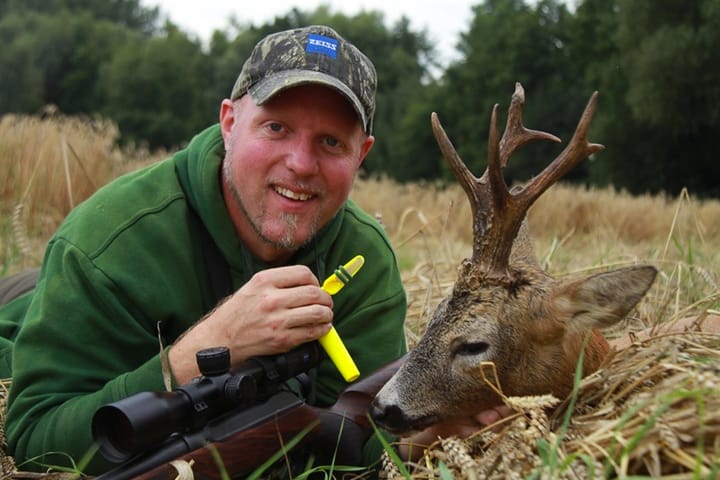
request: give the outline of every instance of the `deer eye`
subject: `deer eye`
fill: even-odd
[[[455,352],[456,355],[467,356],[473,356],[481,354],[488,350],[490,345],[485,342],[471,342],[459,345]]]

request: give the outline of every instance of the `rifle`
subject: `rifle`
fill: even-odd
[[[94,414],[92,425],[93,434],[102,456],[119,466],[95,478],[99,480],[123,480],[133,478],[144,480],[171,480],[177,477],[177,470],[169,463],[174,460],[192,461],[195,479],[220,479],[226,470],[232,477],[248,475],[278,451],[289,452],[287,444],[303,432],[307,433],[293,449],[310,442],[316,452],[336,452],[335,465],[362,465],[362,447],[373,432],[373,427],[367,415],[369,405],[377,393],[402,364],[403,357],[379,369],[364,379],[348,386],[339,396],[335,404],[327,408],[314,407],[307,404],[296,394],[283,388],[288,379],[300,377],[320,362],[321,354],[317,342],[310,342],[285,354],[251,358],[237,370],[229,372],[229,354],[225,348],[203,350],[196,355],[202,376],[170,392],[143,392],[102,407]]]

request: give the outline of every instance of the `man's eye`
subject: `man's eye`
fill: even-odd
[[[268,124],[268,128],[274,132],[278,132],[282,131],[283,128],[281,124],[276,122],[272,122]]]
[[[340,145],[340,144],[339,140],[333,137],[326,137],[325,140],[326,145],[327,145],[331,147],[336,147]]]

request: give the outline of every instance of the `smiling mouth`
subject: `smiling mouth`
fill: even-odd
[[[297,201],[306,201],[314,198],[314,195],[306,193],[295,192],[289,189],[277,186],[275,186],[274,191],[280,195],[286,198]]]

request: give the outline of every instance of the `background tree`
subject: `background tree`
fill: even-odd
[[[0,92],[0,114],[7,112],[39,112],[44,105],[53,104],[66,113],[93,113],[104,100],[97,95],[99,85],[98,73],[102,63],[113,56],[115,49],[123,44],[132,27],[143,33],[153,29],[153,22],[157,15],[156,9],[141,9],[137,1],[72,1],[8,0],[4,14],[0,19],[0,37],[4,42],[4,47],[0,53]]]
[[[3,73],[0,77],[0,114],[8,112],[38,112],[44,103],[44,73],[39,61],[38,46],[43,41],[38,41],[37,36],[28,32],[28,25],[34,25],[36,29],[44,22],[36,15],[29,19],[11,13],[3,15],[0,21],[0,41],[4,46],[0,51],[0,69]]]
[[[89,13],[94,19],[109,21],[128,29],[152,35],[156,28],[159,15],[158,7],[150,8],[142,6],[140,0],[4,0],[0,5],[0,12],[2,12],[2,3],[5,3],[8,11],[25,12],[35,12],[52,16],[65,12],[74,14],[83,13]]]
[[[375,13],[362,13],[352,18],[343,18],[329,19],[328,24],[333,25],[370,57],[375,64],[378,76],[378,89],[376,97],[376,113],[374,123],[376,143],[362,168],[369,174],[386,174],[396,177],[397,171],[396,161],[402,153],[402,144],[397,137],[398,127],[411,104],[416,100],[423,90],[422,80],[427,77],[433,51],[425,32],[411,32],[407,18],[401,18],[388,30],[384,25],[382,14]]]
[[[99,112],[116,120],[126,140],[138,142],[147,141],[150,147],[167,146],[180,143],[182,139],[188,140],[201,129],[209,125],[208,119],[217,114],[217,104],[211,106],[205,95],[209,83],[201,73],[208,70],[207,58],[203,54],[199,42],[190,39],[171,24],[166,24],[166,34],[146,40],[136,36],[116,51],[111,61],[105,65],[101,73],[102,94],[106,101]]]
[[[494,104],[501,101],[499,128],[504,128],[505,113],[516,81],[523,83],[528,99],[525,112],[525,123],[531,127],[544,129],[568,139],[589,92],[583,92],[584,98],[580,96],[581,88],[569,88],[576,77],[577,68],[569,63],[567,49],[569,38],[568,12],[565,6],[553,0],[545,0],[532,7],[520,0],[488,0],[473,7],[474,17],[467,33],[462,34],[458,46],[462,58],[450,66],[429,95],[420,97],[425,106],[414,106],[406,113],[420,117],[406,120],[403,125],[414,130],[423,125],[428,129],[430,112],[435,110],[462,158],[477,175],[481,174],[487,162],[487,137],[491,111]],[[558,146],[550,144],[533,144],[518,153],[505,171],[508,182],[524,179],[537,172],[542,164],[559,152]],[[415,169],[418,173],[431,174],[439,169],[429,165],[438,161],[437,146],[429,150],[430,136],[415,131],[416,136],[423,139],[413,151],[411,146],[406,154],[414,162],[429,166]],[[574,172],[575,177],[583,174],[581,169]],[[404,133],[404,137],[411,138],[412,134]],[[446,176],[453,175],[447,170]]]
[[[599,90],[600,94],[597,110],[590,133],[594,140],[605,145],[606,149],[594,156],[588,164],[589,174],[592,182],[604,186],[611,182],[616,170],[613,159],[613,153],[630,138],[638,134],[626,120],[631,116],[624,99],[627,88],[627,79],[621,72],[620,52],[617,45],[617,21],[619,6],[617,0],[585,0],[579,4],[571,27],[572,45],[570,49],[572,60],[581,66],[579,77],[584,79],[590,90]]]
[[[704,0],[690,3],[674,0],[659,2],[647,0],[622,0],[608,1],[586,0],[578,8],[576,18],[578,29],[586,32],[583,45],[587,51],[596,51],[593,60],[586,67],[586,78],[597,84],[603,95],[596,122],[599,139],[607,147],[591,165],[590,180],[599,185],[611,184],[635,193],[665,191],[674,195],[684,187],[703,195],[718,195],[720,191],[715,180],[720,174],[720,168],[712,145],[720,130],[719,123],[720,77],[719,54],[714,46],[720,39],[716,26],[720,20],[720,1]]]
[[[256,42],[270,32],[316,23],[331,25],[366,52],[375,62],[379,78],[375,124],[377,143],[363,166],[368,175],[386,175],[402,181],[450,179],[430,130],[430,112],[437,111],[449,135],[468,165],[478,174],[485,168],[490,110],[499,102],[501,129],[516,80],[526,89],[525,125],[552,132],[567,142],[592,90],[600,90],[599,104],[591,133],[592,140],[606,144],[606,149],[572,171],[567,180],[603,185],[611,184],[637,193],[665,191],[674,195],[684,187],[703,195],[720,195],[720,168],[713,140],[720,134],[720,43],[720,0],[576,0],[570,10],[562,0],[476,0],[468,29],[458,37],[459,59],[442,69],[426,31],[413,31],[406,17],[388,26],[382,13],[368,10],[349,17],[323,6],[309,12],[295,8],[259,26],[235,17],[206,44],[168,21],[160,25],[158,8],[144,8],[139,0],[0,0],[0,112],[42,112],[45,105],[54,104],[64,113],[103,114],[119,122],[123,141],[143,142],[153,147],[178,148],[199,130],[217,121],[219,101],[228,95],[243,64]],[[545,142],[523,148],[505,170],[508,183],[528,179],[563,147]]]
[[[720,194],[720,166],[714,146],[720,131],[720,53],[717,47],[720,43],[720,3],[716,0],[702,0],[690,3],[677,0],[654,1],[648,0],[621,1],[618,37],[618,46],[623,53],[621,59],[628,85],[626,100],[634,122],[647,130],[643,149],[638,157],[630,160],[641,162],[656,179],[647,188],[652,191],[664,190],[676,194],[683,188],[715,195]],[[632,191],[639,191],[633,183],[624,185]],[[611,180],[618,183],[623,180],[615,177]]]

